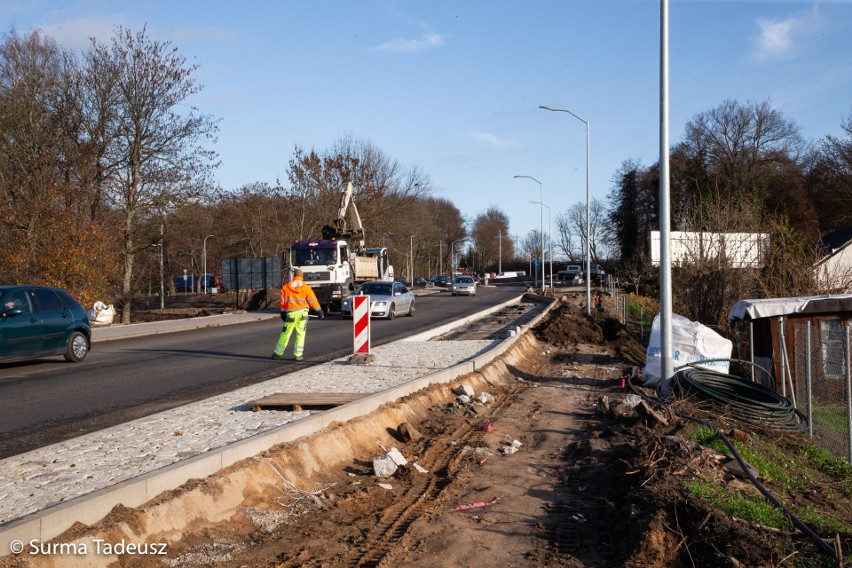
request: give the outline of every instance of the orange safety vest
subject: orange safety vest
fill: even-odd
[[[305,283],[301,277],[294,277],[291,281],[282,285],[279,305],[282,312],[288,312],[312,308],[316,310],[320,310],[320,305],[311,287]]]

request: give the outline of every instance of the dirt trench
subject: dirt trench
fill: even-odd
[[[166,543],[168,556],[117,555],[64,559],[49,558],[5,559],[0,566],[276,566],[773,566],[788,553],[789,540],[736,522],[684,493],[682,464],[695,464],[685,445],[661,451],[663,436],[677,436],[683,424],[663,424],[629,411],[613,411],[624,397],[622,378],[630,366],[641,363],[642,349],[605,311],[586,317],[577,299],[565,298],[546,320],[518,341],[512,350],[486,368],[449,384],[430,387],[365,416],[268,451],[203,480],[195,480],[135,510],[118,507],[98,525],[73,527],[56,542],[106,542]],[[395,447],[413,464],[384,479],[373,475],[373,460]],[[461,384],[494,397],[484,403],[460,402],[451,390]]]

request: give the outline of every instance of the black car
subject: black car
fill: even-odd
[[[91,346],[91,332],[87,313],[83,306],[66,291],[54,288],[38,286],[0,286],[0,360],[21,359],[43,356],[62,355],[70,362],[79,362],[85,358]]]
[[[443,287],[448,287],[452,284],[452,279],[447,275],[437,275],[430,278],[430,282],[432,282],[434,286]]]

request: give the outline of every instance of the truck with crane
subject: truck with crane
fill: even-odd
[[[337,216],[331,224],[323,227],[321,239],[293,241],[289,250],[289,262],[291,275],[296,268],[302,269],[304,281],[311,286],[325,311],[339,311],[343,298],[365,281],[392,280],[394,276],[393,267],[389,264],[387,248],[381,247],[367,247],[363,226],[353,199],[353,184],[349,182],[341,193]],[[351,222],[346,219],[352,217]]]

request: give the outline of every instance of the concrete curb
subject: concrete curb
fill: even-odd
[[[92,327],[92,343],[98,343],[116,340],[171,333],[188,330],[261,321],[279,317],[278,313],[252,312],[235,312],[228,314],[223,314],[191,318],[131,324],[125,325],[117,324],[107,327]]]
[[[381,406],[434,384],[451,382],[459,377],[481,369],[511,348],[525,332],[543,319],[556,304],[556,299],[541,297],[542,301],[549,301],[550,305],[530,322],[486,352],[473,359],[346,404],[299,420],[171,465],[50,507],[10,522],[0,528],[0,558],[10,554],[10,543],[16,540],[28,544],[31,540],[45,542],[56,537],[77,522],[89,525],[101,521],[117,504],[132,508],[141,506],[165,491],[176,489],[191,479],[207,477],[237,462],[252,457],[281,443],[290,442],[317,432],[334,423],[340,423],[368,414]],[[476,318],[468,317],[421,335],[420,341],[439,335]],[[522,296],[476,315],[480,317],[520,301]]]

